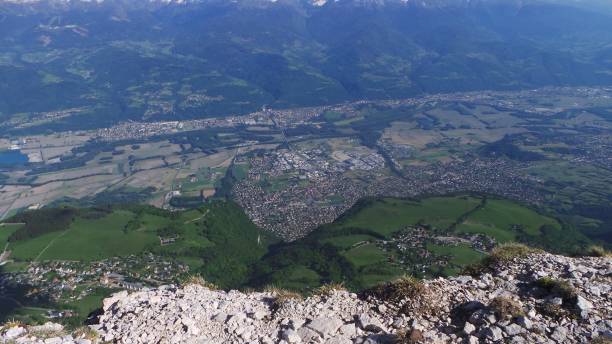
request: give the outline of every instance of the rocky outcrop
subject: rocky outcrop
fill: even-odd
[[[16,343],[57,344],[91,344],[98,341],[97,334],[93,330],[86,328],[82,328],[68,333],[65,329],[63,325],[55,323],[48,322],[44,324],[33,326],[27,326],[17,323],[11,323],[3,325],[1,329],[0,343]]]
[[[612,337],[612,301],[610,294],[612,287],[612,258],[571,258],[546,254],[533,254],[498,265],[477,277],[463,276],[446,279],[440,278],[416,284],[412,281],[397,282],[360,295],[342,290],[328,290],[305,299],[296,298],[278,291],[244,293],[236,291],[218,291],[195,285],[179,288],[171,286],[133,293],[121,292],[104,301],[103,313],[94,328],[99,334],[98,340],[106,342],[131,343],[344,343],[489,343],[588,343],[598,338]],[[27,338],[27,330],[16,337]],[[16,342],[32,342],[31,335],[29,339]]]

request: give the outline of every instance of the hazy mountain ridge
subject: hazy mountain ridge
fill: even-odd
[[[60,120],[44,126],[56,130],[88,126],[99,127],[125,120],[158,120],[215,116],[250,112],[267,105],[286,107],[321,105],[359,99],[399,98],[418,94],[489,89],[512,89],[574,85],[584,86],[612,84],[611,67],[612,15],[594,9],[596,2],[532,0],[457,1],[441,0],[420,2],[395,0],[381,1],[344,0],[313,3],[309,0],[240,0],[231,2],[218,0],[150,1],[104,0],[99,2],[51,0],[17,2],[0,1],[0,71],[3,76],[0,91],[6,96],[0,100],[0,117],[6,120],[13,117],[76,108],[89,118],[88,123]]]
[[[437,9],[450,8],[476,8],[485,6],[506,6],[517,9],[532,5],[550,5],[573,6],[591,9],[612,8],[606,0],[234,0],[230,1],[220,0],[86,0],[0,0],[0,4],[7,4],[23,6],[29,6],[31,10],[35,9],[42,10],[47,6],[56,10],[61,9],[66,10],[76,8],[92,8],[108,6],[122,6],[128,8],[145,8],[154,9],[171,5],[186,7],[194,7],[215,5],[245,7],[294,6],[309,9],[313,7],[317,8],[324,7],[358,7],[373,8],[389,6],[400,6],[406,8]]]
[[[513,4],[521,6],[529,4],[538,3],[575,4],[604,3],[603,1],[593,0],[233,0],[229,1],[215,0],[123,0],[119,1],[115,0],[2,0],[0,2],[21,4],[32,3],[104,3],[115,3],[122,2],[131,3],[135,5],[139,3],[151,3],[158,2],[173,3],[201,3],[205,4],[225,2],[226,3],[272,3],[283,4],[294,3],[313,4],[317,5],[338,3],[342,4],[351,3],[364,5],[369,4],[387,5],[392,4],[402,4],[406,5],[427,7],[444,6],[470,6],[486,4]]]

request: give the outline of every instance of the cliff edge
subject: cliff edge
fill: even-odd
[[[424,343],[609,343],[612,338],[612,257],[573,258],[543,253],[531,253],[522,256],[503,259],[483,265],[475,275],[421,281],[405,278],[356,294],[332,286],[321,288],[313,296],[303,299],[296,294],[274,289],[262,292],[219,291],[196,284],[181,287],[167,286],[156,289],[129,293],[124,291],[104,300],[103,312],[97,325],[90,326],[97,335],[89,336],[73,334],[45,338],[31,328],[4,326],[0,342],[31,343],[89,343],[93,342],[146,343],[323,343],[331,344]]]

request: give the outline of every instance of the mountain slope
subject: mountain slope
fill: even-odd
[[[61,130],[104,126],[127,119],[152,120],[214,116],[253,111],[266,104],[276,107],[288,107],[342,102],[349,99],[403,97],[423,93],[489,89],[513,89],[555,85],[611,85],[612,12],[601,10],[599,2],[549,1],[488,1],[468,2],[446,1],[334,1],[314,6],[309,2],[286,0],[272,1],[193,1],[177,3],[110,0],[101,2],[59,1],[50,0],[31,3],[0,2],[0,93],[0,116],[4,121],[13,118],[34,118],[49,114],[53,119],[39,125],[39,129]],[[52,116],[59,111],[71,109],[70,116]]]

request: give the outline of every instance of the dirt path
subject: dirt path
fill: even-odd
[[[41,257],[50,246],[54,244],[55,241],[66,234],[70,229],[71,228],[68,228],[49,242],[30,263],[30,267]]]
[[[195,222],[203,218],[208,214],[209,210],[208,208],[205,213],[199,217],[188,221],[185,221],[184,224],[187,224]]]

